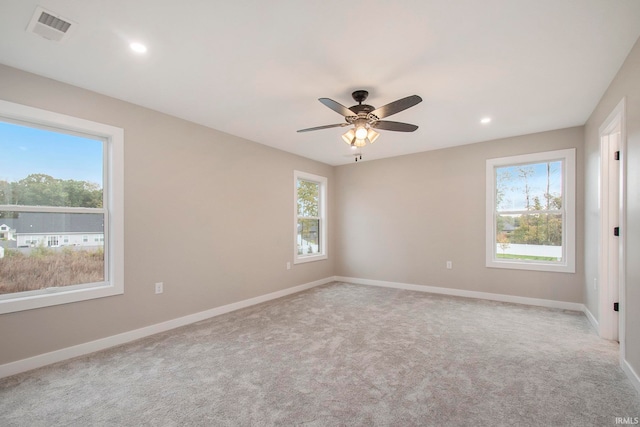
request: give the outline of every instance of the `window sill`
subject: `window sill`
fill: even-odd
[[[123,286],[105,284],[89,287],[85,285],[51,288],[43,291],[29,292],[24,292],[22,296],[15,297],[10,299],[0,300],[0,314],[3,314],[45,307],[76,302],[122,294],[124,293]]]
[[[318,255],[313,255],[300,257],[296,257],[294,260],[294,264],[300,264],[310,262],[319,261],[328,259],[328,256],[325,254],[316,254]]]
[[[549,264],[532,262],[512,261],[499,261],[487,260],[486,267],[490,268],[507,269],[527,270],[532,271],[554,272],[569,273],[575,273],[575,266],[564,264]]]

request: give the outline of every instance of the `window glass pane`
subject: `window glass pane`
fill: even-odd
[[[0,204],[13,205],[83,207],[102,207],[103,171],[103,141],[47,130],[0,121],[0,197]]]
[[[496,178],[496,205],[498,211],[513,210],[556,210],[561,208],[562,200],[562,161],[552,161],[548,162],[501,167],[495,168]]]
[[[299,179],[297,181],[297,202],[298,216],[307,217],[315,217],[319,216],[319,205],[320,185],[321,184]]]
[[[28,291],[39,289],[105,281],[104,240],[104,214],[73,213],[12,212],[0,211],[0,226],[6,226],[8,230],[0,245],[0,294]],[[86,241],[85,236],[91,237]]]
[[[320,242],[319,238],[320,234],[320,221],[316,219],[298,219],[297,234],[297,242],[298,254],[301,255],[315,254],[319,253],[319,246]]]
[[[563,250],[562,245],[562,214],[543,214],[496,215],[496,258],[503,259],[510,259],[561,262]]]

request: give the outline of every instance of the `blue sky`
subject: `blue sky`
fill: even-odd
[[[525,209],[526,201],[524,186],[524,179],[519,177],[519,168],[530,168],[532,173],[527,177],[530,192],[530,203],[533,203],[533,197],[537,196],[543,205],[547,202],[543,195],[546,193],[547,181],[547,162],[495,168],[498,178],[503,174],[508,174],[512,179],[501,182],[498,180],[497,186],[504,190],[505,196],[499,208],[501,210],[520,210]],[[556,197],[562,194],[562,161],[550,161],[551,169],[549,179],[549,192]]]
[[[59,179],[71,179],[91,182],[99,184],[102,188],[102,165],[103,145],[102,141],[19,125],[0,121],[0,180],[17,181],[31,174],[38,173],[46,174]]]

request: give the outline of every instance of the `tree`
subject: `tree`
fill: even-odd
[[[297,183],[298,223],[298,232],[302,241],[319,245],[319,220],[316,219],[319,215],[320,185],[315,182],[299,179]],[[307,253],[312,253],[312,249],[310,245],[306,249]],[[298,248],[298,254],[303,253],[302,248]]]
[[[298,180],[297,195],[298,193],[298,215],[306,217],[317,217],[319,213],[319,184],[310,181],[302,180]]]
[[[505,168],[501,168],[497,174],[496,197],[496,207],[501,207],[508,189],[507,185],[513,181],[513,177],[509,169]]]
[[[497,237],[497,241],[504,254],[509,247],[510,247],[510,243],[509,239],[506,234],[507,233],[499,233]]]
[[[562,204],[562,196],[552,192],[551,180],[553,175],[557,172],[554,162],[546,162],[544,165],[546,169],[546,181],[545,188],[537,189],[530,184],[535,176],[535,169],[531,166],[524,165],[517,168],[517,176],[520,181],[519,185],[514,185],[511,190],[519,192],[523,198],[524,209],[526,212],[517,217],[515,223],[515,229],[510,237],[511,243],[542,245],[552,245],[557,246],[562,245],[562,215],[549,212],[561,210]],[[503,229],[498,227],[498,231]]]
[[[512,243],[522,243],[529,244],[536,238],[531,234],[536,232],[535,228],[532,229],[532,218],[528,213],[520,216],[518,227],[513,233],[512,238]],[[529,183],[529,179],[535,172],[532,166],[521,166],[517,168],[518,176],[522,182],[522,186],[518,187],[524,197],[525,204],[524,209],[530,212],[533,208],[531,194],[531,188]]]
[[[102,207],[102,191],[97,184],[84,181],[68,180],[61,182],[67,201],[67,206],[81,207]]]
[[[0,203],[11,205],[56,206],[77,207],[102,207],[103,192],[98,184],[82,181],[57,179],[47,174],[30,174],[25,178],[14,182],[0,181]]]
[[[518,169],[518,175],[523,182],[524,187],[523,187],[525,199],[525,208],[530,211],[531,205],[531,189],[529,183],[529,179],[535,172],[532,166],[520,166]]]

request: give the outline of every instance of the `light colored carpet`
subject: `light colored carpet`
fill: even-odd
[[[599,339],[582,313],[341,283],[334,283],[194,324],[119,347],[0,380],[0,426],[269,426],[273,425],[342,426],[615,426],[615,417],[640,416],[640,397],[618,366],[618,345]]]

